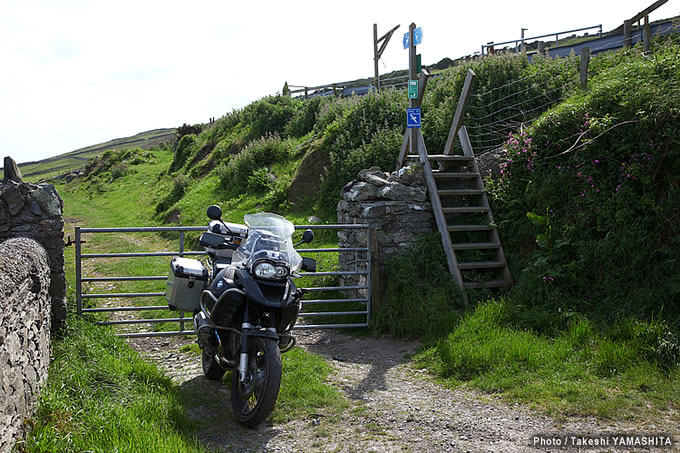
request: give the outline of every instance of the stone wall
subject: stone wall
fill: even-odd
[[[63,230],[64,224],[62,214],[63,202],[52,184],[37,184],[22,182],[20,173],[11,159],[5,158],[5,179],[0,182],[0,242],[10,238],[19,237],[31,238],[41,244],[47,252],[51,271],[49,292],[51,297],[52,325],[52,331],[55,332],[64,327],[66,314],[66,283],[64,271],[64,253]]]
[[[380,294],[373,294],[378,301],[381,297],[386,280],[386,266],[390,257],[402,253],[416,241],[418,236],[434,231],[436,225],[431,206],[428,201],[422,171],[419,167],[405,167],[391,174],[383,172],[376,166],[358,173],[358,179],[349,183],[343,188],[342,195],[343,199],[337,205],[338,224],[368,224],[370,228],[376,229],[377,241],[373,258],[374,265],[378,265],[379,288]],[[339,247],[348,248],[367,247],[366,231],[357,230],[339,231]],[[357,268],[356,258],[365,259],[365,255],[357,257],[348,253],[341,253],[339,266],[342,271],[365,270],[365,264],[360,262]],[[349,276],[340,283],[345,286],[366,285],[366,276]]]
[[[46,379],[50,357],[50,308],[51,302],[49,293],[51,272],[46,251],[39,243],[27,238],[6,239],[0,246],[0,396],[0,453],[9,452],[18,438],[23,434],[23,420],[32,415],[40,390]]]

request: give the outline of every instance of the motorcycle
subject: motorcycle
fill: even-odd
[[[208,267],[198,260],[179,257],[172,258],[166,296],[170,308],[193,313],[194,329],[201,352],[203,373],[210,380],[221,380],[227,370],[232,370],[231,403],[236,420],[246,427],[254,427],[262,423],[273,410],[279,391],[282,375],[281,354],[291,350],[295,344],[295,339],[291,332],[297,320],[304,291],[293,284],[293,278],[299,277],[298,271],[316,272],[315,259],[301,257],[294,247],[312,241],[315,233],[306,229],[300,242],[293,246],[294,225],[283,217],[268,213],[249,214],[244,216],[245,225],[223,222],[221,209],[214,205],[208,208],[207,214],[211,221],[206,232],[200,236],[199,242],[208,253]]]

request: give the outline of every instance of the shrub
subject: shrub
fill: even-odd
[[[226,164],[224,164],[219,168],[218,173],[220,180],[220,184],[223,189],[237,193],[242,193],[248,188],[249,182],[249,178],[253,176],[256,171],[267,171],[265,167],[270,166],[275,163],[284,162],[288,159],[290,150],[289,143],[284,141],[277,135],[274,135],[261,138],[250,142],[240,153],[230,156]],[[252,182],[256,185],[257,177],[256,175]],[[268,181],[265,187],[259,187],[263,189],[268,188]]]
[[[174,153],[172,162],[170,168],[170,172],[176,171],[183,167],[190,159],[190,158],[197,148],[197,138],[195,134],[183,135],[179,141]]]
[[[300,109],[296,111],[295,115],[285,127],[285,135],[289,137],[300,137],[305,135],[313,130],[316,123],[320,108],[320,107],[325,98],[320,97],[316,97],[302,102]]]
[[[503,195],[494,201],[496,216],[500,223],[505,250],[513,264],[513,273],[519,280],[515,293],[518,301],[528,305],[547,304],[553,307],[597,314],[602,320],[618,314],[648,318],[662,310],[676,328],[680,323],[680,262],[675,259],[679,254],[680,190],[680,129],[677,125],[677,107],[680,103],[680,55],[675,45],[657,51],[653,58],[642,59],[629,52],[624,54],[619,64],[601,69],[591,80],[589,90],[575,94],[537,120],[527,131],[513,135],[506,144],[506,165],[503,169]],[[545,227],[531,223],[528,213],[533,213],[534,218],[549,216],[552,239],[541,244],[540,237],[546,233]]]
[[[458,321],[458,311],[462,309],[462,297],[459,289],[449,273],[439,234],[434,233],[420,238],[417,243],[405,253],[391,259],[388,264],[386,293],[379,309],[372,318],[372,328],[379,332],[386,332],[403,337],[435,339],[451,331]]]
[[[250,138],[255,139],[270,134],[283,134],[287,124],[297,112],[300,101],[292,99],[286,96],[277,95],[266,97],[247,106],[243,109],[241,116],[241,122],[250,126]]]

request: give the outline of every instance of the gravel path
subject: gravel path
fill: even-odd
[[[680,439],[678,426],[673,424],[637,426],[629,423],[577,418],[560,421],[536,414],[522,407],[509,407],[495,397],[463,389],[449,390],[437,385],[427,373],[409,366],[405,357],[416,350],[418,344],[383,338],[354,338],[335,331],[301,331],[296,333],[299,346],[326,357],[336,370],[331,382],[342,390],[351,404],[340,416],[327,417],[312,413],[303,419],[276,425],[264,424],[252,431],[236,424],[230,410],[228,385],[203,379],[199,356],[178,351],[179,345],[189,343],[192,339],[135,339],[131,344],[160,365],[179,387],[189,415],[198,425],[197,434],[200,442],[214,451],[243,452],[422,452],[529,452],[552,451],[588,452],[595,451],[680,451],[678,446],[649,449],[619,448],[611,445],[607,448],[563,448],[529,446],[533,434],[540,433],[599,435],[606,433],[670,433],[674,439]]]

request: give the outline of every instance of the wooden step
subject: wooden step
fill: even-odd
[[[500,245],[494,242],[478,242],[476,243],[464,243],[452,244],[453,250],[473,250],[494,249],[498,249]]]
[[[477,206],[464,206],[462,207],[443,207],[441,211],[445,214],[450,214],[471,213],[484,213],[489,211],[489,208],[485,207]]]
[[[470,156],[454,155],[435,154],[433,155],[429,155],[427,156],[429,160],[434,161],[463,162],[471,162],[474,158]],[[406,158],[408,159],[419,160],[419,155],[407,155]]]
[[[501,261],[478,261],[476,262],[459,262],[458,264],[460,269],[466,270],[473,269],[486,269],[503,268],[506,264]]]
[[[483,195],[485,190],[479,189],[443,189],[436,192],[441,196],[452,196],[479,195]]]
[[[496,288],[508,286],[510,282],[503,280],[490,280],[492,281],[480,282],[464,282],[463,284],[465,288],[475,289],[480,288]]]
[[[478,178],[480,173],[472,172],[444,172],[436,170],[431,171],[436,179],[444,179],[467,178]]]
[[[448,232],[466,232],[487,231],[492,231],[495,227],[491,225],[448,225]]]

